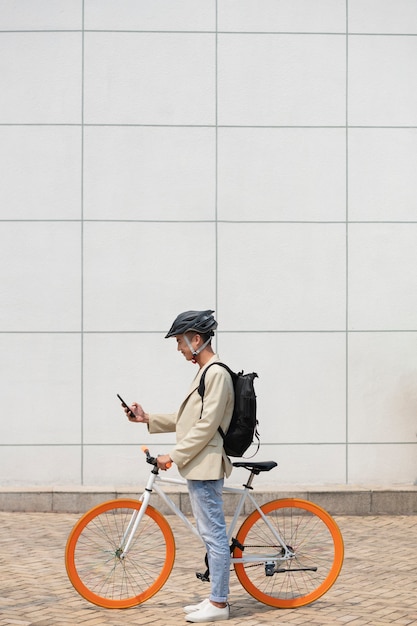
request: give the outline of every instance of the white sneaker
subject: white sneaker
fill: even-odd
[[[206,599],[197,604],[193,605],[189,605],[184,607],[184,612],[187,614],[195,612],[199,610],[205,606],[205,605],[211,601],[207,597]]]
[[[191,613],[186,616],[186,622],[199,623],[210,622],[228,620],[230,613],[229,604],[224,608],[219,608],[215,606],[209,601],[201,608],[195,612]]]

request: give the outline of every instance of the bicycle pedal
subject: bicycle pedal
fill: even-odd
[[[207,569],[205,573],[196,572],[196,577],[203,582],[210,582],[209,572]]]

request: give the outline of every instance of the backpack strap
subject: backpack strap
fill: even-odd
[[[214,365],[219,365],[228,371],[231,377],[233,382],[236,375],[227,365],[221,362],[216,361],[210,364],[204,371],[201,377],[198,388],[198,392],[202,399],[202,405],[201,409],[200,418],[201,419],[204,407],[205,382],[205,376],[208,369]],[[225,438],[225,433],[219,425],[218,430],[224,441]]]
[[[257,441],[256,443],[257,447],[255,452],[249,457],[242,457],[245,458],[253,458],[258,452],[260,448],[261,443],[257,425],[256,426],[254,434],[254,439],[255,437]],[[257,423],[258,425],[258,422]]]
[[[235,373],[225,364],[221,362],[216,361],[207,366],[202,375],[199,383],[198,390],[199,395],[203,398],[204,397],[205,389],[205,376],[208,369],[214,365],[219,365],[228,371],[232,379],[232,381],[234,381]]]

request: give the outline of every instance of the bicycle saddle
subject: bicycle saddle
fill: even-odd
[[[266,461],[264,462],[234,462],[233,465],[235,467],[242,467],[254,473],[254,474],[258,474],[261,472],[269,471],[278,465],[275,461]]]

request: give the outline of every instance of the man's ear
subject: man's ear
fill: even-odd
[[[203,342],[201,335],[199,333],[195,333],[195,334],[192,339],[195,339],[197,347],[199,347]]]

